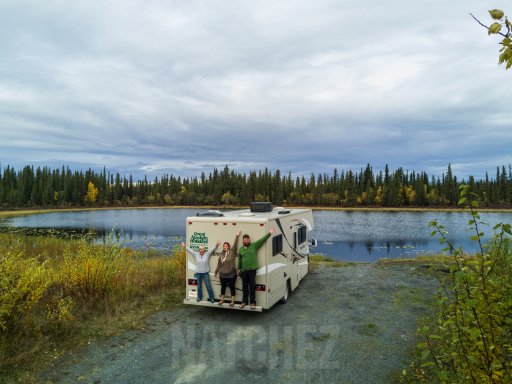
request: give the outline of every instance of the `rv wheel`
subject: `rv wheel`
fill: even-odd
[[[289,295],[290,291],[289,282],[288,280],[285,286],[285,292],[283,297],[281,298],[280,303],[283,304],[287,303],[287,302]]]

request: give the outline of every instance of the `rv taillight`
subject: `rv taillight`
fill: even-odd
[[[256,284],[255,289],[256,291],[261,292],[265,292],[266,288],[265,285],[260,284]]]
[[[198,284],[197,285],[197,280],[195,279],[188,279],[188,285],[197,286]]]

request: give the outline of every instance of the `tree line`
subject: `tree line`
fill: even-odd
[[[472,175],[466,180],[457,178],[448,163],[447,171],[440,176],[428,176],[426,172],[404,171],[401,167],[391,172],[387,164],[384,171],[374,172],[371,164],[356,172],[349,170],[340,172],[335,168],[331,174],[324,173],[310,176],[293,177],[291,173],[283,176],[279,169],[272,172],[266,168],[259,171],[252,171],[248,174],[236,172],[227,166],[222,170],[215,168],[207,176],[203,171],[199,177],[183,177],[166,174],[149,182],[146,175],[143,180],[133,181],[134,177],[107,172],[105,168],[99,172],[89,169],[85,171],[72,171],[67,167],[57,168],[25,166],[21,171],[7,165],[0,173],[0,207],[4,209],[96,206],[101,207],[125,206],[180,205],[247,205],[252,201],[270,201],[276,205],[294,205],[340,207],[456,207],[459,197],[459,185],[468,184],[473,192],[480,196],[481,207],[502,208],[512,208],[512,167],[497,166],[495,178],[486,174],[485,179],[475,179]]]

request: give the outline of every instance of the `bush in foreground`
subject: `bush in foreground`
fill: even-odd
[[[433,235],[438,234],[441,242],[452,255],[452,262],[446,265],[447,274],[439,275],[440,288],[437,297],[437,316],[425,322],[418,332],[423,340],[418,346],[418,355],[408,371],[403,371],[403,382],[413,383],[512,383],[512,265],[511,228],[510,224],[498,224],[493,229],[493,238],[487,243],[483,242],[484,232],[480,229],[484,224],[476,210],[478,206],[475,195],[470,193],[468,186],[462,186],[460,204],[469,209],[471,217],[468,223],[476,232],[472,239],[479,244],[479,253],[470,256],[465,255],[461,247],[457,248],[447,240],[445,228],[435,221],[431,223]]]

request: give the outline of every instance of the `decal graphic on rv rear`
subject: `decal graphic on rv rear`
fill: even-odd
[[[198,251],[200,245],[204,245],[205,251],[208,251],[208,237],[207,237],[205,232],[195,232],[191,235],[189,245],[190,243],[190,248],[196,251]]]

